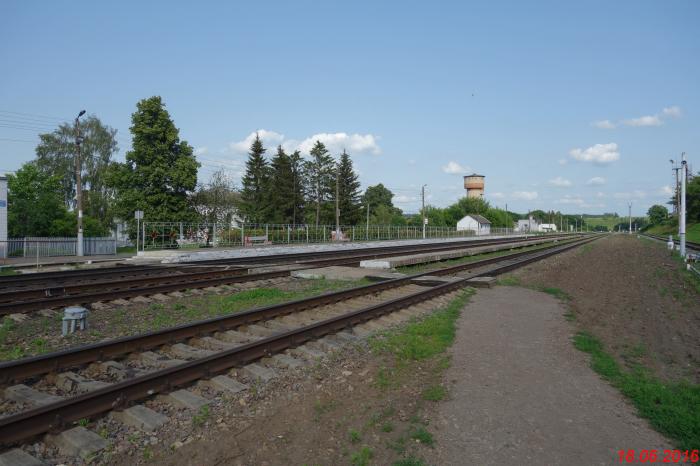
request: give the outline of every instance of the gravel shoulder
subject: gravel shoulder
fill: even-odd
[[[458,323],[457,338],[451,350],[452,364],[446,373],[451,399],[439,405],[435,423],[437,448],[427,457],[429,464],[451,465],[470,464],[618,464],[618,449],[671,449],[670,443],[635,415],[634,410],[622,396],[589,368],[588,357],[574,348],[571,341],[575,329],[564,316],[568,309],[552,295],[517,287],[497,287],[478,291],[463,312]]]

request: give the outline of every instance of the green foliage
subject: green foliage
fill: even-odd
[[[687,221],[690,223],[700,223],[700,174],[689,181],[686,186],[686,203]]]
[[[656,204],[658,205],[652,205],[648,210],[647,215],[651,224],[660,224],[668,218],[668,209],[664,206]]]
[[[310,160],[305,162],[305,170],[307,178],[307,191],[309,200],[309,204],[313,204],[314,208],[313,217],[313,222],[317,227],[320,223],[329,224],[334,223],[334,204],[330,202],[334,195],[335,185],[335,165],[333,159],[323,143],[317,140],[310,153]]]
[[[291,158],[286,154],[281,145],[278,147],[276,155],[272,159],[270,168],[271,176],[269,187],[268,200],[270,207],[270,211],[268,220],[274,223],[294,223],[295,189],[295,174],[293,170]]]
[[[410,324],[400,331],[396,332],[390,332],[384,336],[371,339],[371,346],[376,350],[394,353],[398,358],[405,360],[420,360],[428,358],[443,352],[451,345],[454,340],[456,328],[456,321],[462,309],[468,301],[473,291],[464,290],[461,294],[442,309],[433,313],[424,319]]]
[[[392,201],[393,193],[381,183],[374,186],[369,186],[362,197],[362,205],[365,209],[369,204],[370,214],[370,223],[376,225],[401,225],[406,224],[406,220],[403,215],[401,210],[395,207]],[[366,215],[366,209],[364,213]]]
[[[213,173],[208,184],[198,186],[196,193],[192,196],[191,201],[194,208],[201,219],[206,222],[213,223],[217,223],[221,225],[230,225],[234,215],[240,205],[240,195],[235,189],[232,181],[223,168]]]
[[[256,138],[252,143],[246,164],[246,173],[242,179],[241,206],[241,212],[248,223],[263,223],[267,221],[269,213],[269,201],[270,169],[264,155],[266,151],[257,133]]]
[[[179,131],[170,117],[161,98],[156,96],[138,101],[136,112],[132,113],[132,150],[126,153],[126,163],[113,163],[109,168],[108,184],[116,189],[115,213],[121,218],[132,221],[134,210],[144,210],[145,221],[192,221],[196,219],[196,213],[189,203],[188,195],[196,188],[199,164],[194,156],[192,147],[185,141],[180,140]]]
[[[296,151],[289,156],[293,179],[293,219],[292,223],[296,225],[302,223],[305,217],[306,201],[305,194],[307,187],[307,179],[304,166],[304,161],[299,151]]]
[[[445,388],[441,385],[434,385],[424,390],[422,395],[423,399],[430,401],[439,401],[445,398],[447,392]]]
[[[105,227],[110,226],[112,220],[109,215],[112,192],[106,183],[105,176],[113,155],[118,151],[116,139],[117,130],[105,125],[93,114],[79,121],[81,136],[81,179],[83,187],[83,200],[82,207],[84,214],[97,219]],[[75,209],[76,189],[75,166],[76,147],[75,143],[76,129],[72,124],[64,123],[51,133],[39,134],[40,142],[36,148],[36,165],[40,172],[48,176],[56,176],[60,181],[63,201],[67,209]]]
[[[362,207],[360,197],[360,187],[359,178],[357,174],[354,170],[352,161],[349,155],[344,150],[337,165],[337,169],[340,217],[340,223],[344,225],[353,225],[358,223],[362,218]]]
[[[361,440],[361,435],[359,431],[355,430],[350,430],[349,435],[351,443],[356,444],[354,443],[359,443]]]
[[[665,383],[648,374],[645,370],[639,367],[630,372],[622,370],[616,360],[605,351],[600,341],[590,334],[581,331],[574,337],[574,344],[576,348],[591,355],[591,367],[632,400],[640,415],[648,419],[655,429],[675,440],[676,446],[682,450],[689,449],[696,449],[700,447],[700,386],[683,381],[678,383]]]
[[[417,440],[421,443],[425,445],[431,446],[434,444],[434,440],[432,434],[422,427],[417,427],[411,434],[411,439]]]
[[[373,452],[370,448],[365,446],[357,452],[352,454],[350,459],[352,466],[368,466],[370,461],[373,456]]]
[[[392,466],[426,466],[426,465],[423,461],[412,456],[409,457],[404,459],[402,459],[397,461],[392,464]]]

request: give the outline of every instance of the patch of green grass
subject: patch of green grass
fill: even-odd
[[[700,385],[683,382],[665,383],[652,376],[644,368],[638,367],[631,371],[624,371],[611,355],[605,351],[601,342],[589,333],[579,332],[573,340],[576,348],[591,355],[591,367],[625,395],[630,398],[641,416],[647,419],[655,429],[673,439],[680,450],[700,448]]]
[[[422,394],[423,399],[436,402],[444,399],[447,393],[446,389],[441,385],[434,385],[424,390]]]
[[[349,435],[349,436],[351,443],[355,444],[360,442],[362,438],[361,439],[361,435],[359,431],[352,429],[354,430],[350,430]]]
[[[545,293],[549,294],[561,300],[566,301],[570,300],[570,296],[564,291],[558,288],[554,287],[541,287],[540,290],[541,291]]]
[[[324,403],[319,400],[317,400],[314,405],[315,418],[318,422],[321,416],[331,411],[336,408],[337,404],[337,400],[332,400]]]
[[[210,412],[209,405],[203,405],[197,414],[193,416],[192,421],[193,425],[197,426],[201,426],[207,421],[210,416]]]
[[[427,431],[424,427],[419,427],[411,432],[411,438],[418,441],[423,444],[431,447],[434,443],[434,439],[431,433]]]
[[[136,254],[136,246],[123,246],[121,247],[117,247],[117,254]]]
[[[19,273],[14,268],[10,267],[4,267],[0,268],[0,276],[9,276],[18,275]]]
[[[564,318],[568,321],[571,322],[576,320],[576,315],[571,309],[564,314]]]
[[[381,428],[382,432],[388,433],[393,431],[394,429],[394,427],[392,423],[387,421],[383,424],[382,424]]]
[[[352,466],[368,466],[370,461],[373,456],[373,451],[369,447],[365,446],[363,448],[356,452],[351,455],[350,459]]]
[[[410,457],[406,458],[396,461],[391,465],[393,466],[426,466],[426,463],[425,463],[421,460],[412,456],[408,456]]]
[[[515,276],[509,275],[505,275],[497,280],[497,284],[499,285],[506,286],[517,286],[521,284],[520,278]]]
[[[79,420],[78,419],[77,424],[82,427],[86,427],[88,426],[90,421],[86,418],[83,418]]]
[[[462,309],[466,304],[474,290],[467,289],[462,292],[446,306],[423,319],[409,324],[403,329],[386,332],[371,339],[370,344],[374,351],[392,353],[401,360],[422,360],[444,352],[454,342],[456,327],[456,321]]]

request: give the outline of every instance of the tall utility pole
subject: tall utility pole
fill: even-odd
[[[628,210],[629,223],[629,227],[628,234],[630,234],[632,233],[632,229],[631,210],[632,204],[630,201],[628,204],[629,212]]]
[[[680,254],[682,258],[686,258],[686,189],[687,167],[687,163],[685,157],[685,152],[682,153],[681,170],[681,193],[679,217],[679,228],[680,250]]]
[[[672,170],[675,176],[674,192],[674,196],[673,213],[678,215],[680,207],[680,193],[679,178],[678,171],[681,169],[675,165],[675,161],[672,159],[669,160],[672,165]]]
[[[336,177],[335,203],[336,225],[336,240],[339,241],[340,239],[340,219],[339,196],[339,172]]]
[[[507,203],[505,204],[506,220],[506,228],[510,228],[512,227],[512,225],[509,227],[510,223],[509,220],[509,216]],[[506,232],[507,234],[507,231]]]
[[[422,224],[423,222],[422,231],[422,235],[423,239],[426,239],[426,226],[425,205],[425,187],[428,186],[424,184],[421,189],[422,203]]]
[[[367,206],[366,225],[366,239],[369,240],[369,229],[370,211],[370,206],[368,201]]]
[[[76,134],[75,138],[76,150],[75,171],[76,183],[76,199],[77,221],[77,237],[76,252],[77,256],[84,256],[83,243],[83,229],[82,206],[82,192],[81,169],[81,146],[82,140],[79,123],[79,119],[86,111],[82,110],[75,119],[75,128]]]

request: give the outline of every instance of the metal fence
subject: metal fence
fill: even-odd
[[[11,238],[5,241],[0,241],[0,258],[6,258],[33,257],[31,258],[41,257],[76,256],[77,237],[27,237],[25,238]],[[109,237],[89,237],[83,239],[83,247],[84,255],[112,255],[116,254],[117,244],[115,238]]]
[[[206,223],[181,223],[145,222],[142,226],[139,243],[139,250],[160,249],[222,247],[246,246],[246,237],[253,244],[264,244],[264,239],[271,244],[324,243],[335,241],[335,226],[325,225],[245,224],[235,227]],[[366,241],[416,239],[423,239],[422,226],[370,225],[346,225],[340,227],[342,241]],[[458,230],[452,227],[435,227],[427,226],[426,231],[426,238],[437,239],[491,235],[523,234],[512,229],[504,228],[490,228],[490,231]]]

